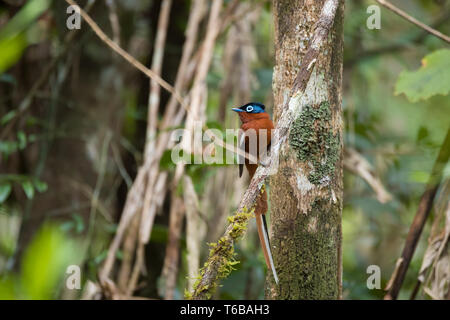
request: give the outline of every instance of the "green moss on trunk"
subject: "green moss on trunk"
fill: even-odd
[[[339,205],[330,205],[327,201],[317,200],[308,214],[299,215],[293,223],[292,227],[286,234],[286,230],[273,230],[277,233],[284,234],[284,238],[278,238],[274,245],[280,249],[276,251],[275,259],[277,266],[281,266],[278,271],[280,275],[280,283],[277,287],[277,299],[337,299],[339,295],[339,284],[336,276],[339,260],[336,246],[341,240],[340,232],[336,229],[340,222],[340,210]]]

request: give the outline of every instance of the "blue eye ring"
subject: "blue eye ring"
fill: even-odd
[[[246,112],[250,113],[251,112],[254,110],[253,106],[247,106],[246,108]]]

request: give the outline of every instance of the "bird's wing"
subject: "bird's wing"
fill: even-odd
[[[239,134],[238,136],[239,142],[238,147],[241,151],[245,152],[245,132],[241,130],[239,130]],[[239,177],[241,177],[243,172],[244,163],[245,157],[239,154],[238,155],[239,173]]]

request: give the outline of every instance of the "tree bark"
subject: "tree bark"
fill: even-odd
[[[341,253],[342,231],[341,223],[343,196],[343,132],[341,98],[341,92],[343,53],[343,1],[340,1],[333,25],[316,58],[312,58],[307,53],[309,46],[314,47],[313,34],[323,23],[319,19],[325,0],[273,0],[275,33],[276,63],[273,77],[274,107],[274,119],[277,123],[291,91],[292,86],[305,86],[304,94],[291,103],[298,103],[297,108],[290,105],[290,109],[299,110],[290,129],[288,138],[281,147],[278,171],[270,177],[270,192],[272,237],[271,241],[275,263],[280,281],[276,286],[272,277],[268,277],[266,297],[272,299],[337,299],[341,297],[342,288],[342,264]],[[300,66],[311,58],[311,75],[307,83],[297,83],[296,78]]]

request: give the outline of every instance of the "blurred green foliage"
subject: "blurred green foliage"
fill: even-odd
[[[0,73],[2,73],[17,62],[20,58],[24,50],[28,44],[25,35],[21,33],[9,38],[0,39],[0,48],[2,48],[0,51]]]
[[[6,201],[11,192],[14,183],[20,184],[24,193],[28,199],[33,199],[36,191],[42,193],[46,191],[48,187],[46,183],[36,178],[33,178],[27,175],[18,175],[4,174],[0,174],[0,204]]]
[[[399,94],[404,93],[411,102],[416,102],[419,100],[425,100],[436,94],[447,95],[450,91],[450,49],[440,49],[426,56],[422,59],[422,65],[420,69],[416,71],[403,71],[399,76],[397,83],[396,82],[395,94]]]
[[[27,39],[26,32],[39,16],[48,9],[51,3],[51,0],[29,0],[23,7],[7,24],[0,29],[0,74],[16,63],[20,58],[24,50],[31,42]]]
[[[54,299],[58,297],[65,281],[63,281],[67,266],[73,263],[74,260],[78,262],[80,257],[76,257],[76,244],[63,233],[58,226],[47,224],[42,227],[26,250],[22,261],[20,273],[9,272],[0,276],[0,299],[30,299],[37,300]]]

